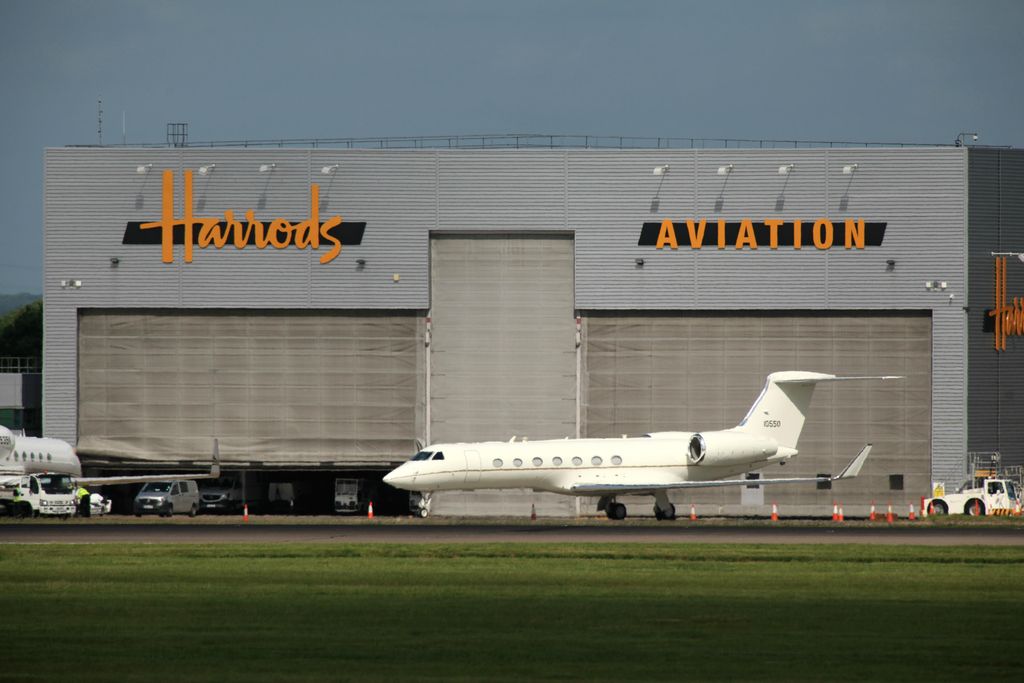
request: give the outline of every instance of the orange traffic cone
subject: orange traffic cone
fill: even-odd
[[[873,522],[876,521],[876,512],[875,501],[872,501],[870,509],[869,520]]]
[[[894,515],[892,510],[892,506],[891,501],[888,506],[886,517],[886,521],[889,523],[893,523],[894,519]]]
[[[691,503],[690,521],[697,521],[698,517],[696,511],[695,504]]]
[[[1021,503],[1019,500],[1014,507],[1013,516],[1021,516],[1022,514],[1022,508]]]
[[[373,503],[370,500],[368,507],[368,513],[367,515],[368,519],[373,519],[374,517]]]
[[[243,522],[247,522],[249,521],[249,517],[248,506],[246,502],[243,506]]]
[[[837,502],[834,499],[833,506],[832,521],[835,522],[839,521],[838,506]]]
[[[913,503],[909,504],[909,513],[908,517],[909,521],[916,521],[916,517]]]
[[[777,505],[773,500],[772,506],[771,521],[779,521]]]
[[[838,517],[838,522],[844,522],[844,517],[843,508],[841,504],[841,502],[839,506]]]
[[[531,504],[531,513],[530,517],[531,521],[536,521],[537,517],[536,511],[535,508],[535,504]]]
[[[928,506],[928,516],[930,517],[934,515],[934,502],[930,502]]]
[[[975,498],[973,505],[973,514],[974,516],[978,516],[980,514],[979,501]]]

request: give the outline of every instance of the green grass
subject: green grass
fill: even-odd
[[[1009,680],[1019,673],[1020,622],[1024,603],[1024,547],[940,548],[936,547],[675,545],[229,545],[151,546],[103,545],[0,546],[5,642],[0,680],[241,681],[312,680],[829,680]]]

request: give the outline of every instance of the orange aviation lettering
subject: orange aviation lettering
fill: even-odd
[[[667,244],[674,250],[678,249],[678,245],[673,223],[669,218],[662,221],[656,247],[657,249],[661,249]]]

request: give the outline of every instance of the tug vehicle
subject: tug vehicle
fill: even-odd
[[[1019,514],[1022,501],[1020,489],[1012,479],[986,478],[981,481],[981,485],[977,486],[970,482],[966,483],[956,492],[925,499],[924,508],[930,515],[963,514],[975,516]]]

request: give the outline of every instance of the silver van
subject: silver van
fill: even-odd
[[[197,483],[193,480],[169,480],[163,481],[146,483],[137,495],[134,501],[134,514],[138,517],[144,514],[156,514],[169,517],[176,513],[187,513],[193,518],[199,511],[199,495]]]

